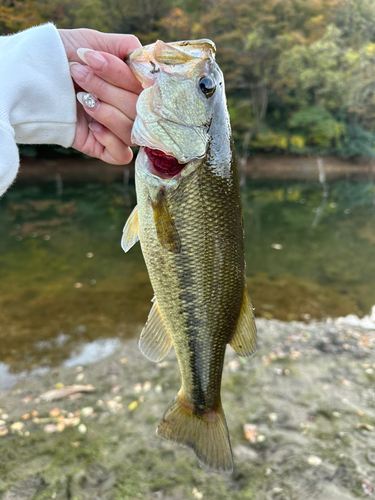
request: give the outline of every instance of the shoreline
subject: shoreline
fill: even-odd
[[[241,360],[231,348],[227,349],[222,387],[222,397],[234,453],[235,473],[228,478],[204,472],[199,466],[192,451],[156,437],[155,429],[165,410],[179,389],[179,371],[174,351],[158,364],[150,362],[139,352],[136,339],[128,341],[109,357],[90,365],[74,367],[56,367],[32,379],[21,381],[8,393],[0,395],[0,496],[2,500],[83,499],[164,499],[172,500],[202,498],[228,499],[290,499],[309,498],[339,500],[366,498],[365,488],[375,484],[375,417],[372,387],[375,379],[375,330],[341,323],[337,320],[323,323],[313,322],[309,324],[257,319],[260,349],[252,360]],[[40,396],[47,391],[75,384],[92,386],[96,392],[80,393],[54,401],[44,401]]]
[[[128,165],[122,166],[110,165],[96,159],[74,158],[67,157],[56,159],[45,159],[23,158],[17,178],[16,185],[54,182],[58,179],[64,183],[97,182],[107,183],[120,182],[128,183],[130,179],[134,179],[134,160]],[[248,162],[245,172],[245,177],[249,179],[286,180],[319,180],[319,174],[316,157],[294,157],[278,156],[270,157],[254,156]],[[348,179],[352,181],[371,180],[375,179],[375,162],[371,160],[362,160],[356,163],[329,156],[323,158],[326,177],[327,181],[343,179]]]

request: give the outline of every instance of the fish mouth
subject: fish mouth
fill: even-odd
[[[144,150],[155,171],[159,177],[165,178],[169,179],[177,175],[186,167],[187,163],[179,163],[177,159],[173,156],[165,154],[163,151],[144,147]]]

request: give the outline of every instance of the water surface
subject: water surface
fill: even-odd
[[[0,201],[0,362],[7,367],[7,375],[44,366],[55,366],[62,362],[76,364],[74,360],[85,363],[95,360],[98,351],[112,345],[110,339],[124,339],[139,335],[151,306],[152,292],[139,244],[125,255],[120,246],[123,226],[135,203],[134,186],[91,184],[55,190],[55,186],[12,188]],[[330,184],[328,198],[323,198],[320,183],[266,182],[248,180],[242,191],[244,215],[248,285],[257,316],[287,320],[295,320],[368,314],[375,303],[375,213],[374,206],[375,186],[369,182],[355,184],[342,181]]]

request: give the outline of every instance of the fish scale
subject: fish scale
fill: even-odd
[[[181,373],[182,387],[161,420],[157,432],[160,436],[193,448],[202,466],[211,471],[229,473],[234,469],[229,436],[221,401],[220,389],[226,347],[228,343],[242,356],[252,356],[256,349],[256,331],[251,303],[247,293],[245,275],[243,223],[237,167],[227,111],[222,73],[214,61],[214,47],[212,42],[202,40],[193,42],[157,43],[134,52],[128,59],[128,64],[140,80],[153,85],[145,90],[153,98],[141,101],[133,130],[133,140],[144,146],[137,157],[135,177],[138,204],[124,228],[123,247],[125,252],[139,239],[155,295],[154,303],[140,338],[140,349],[151,360],[160,361],[174,345]],[[196,106],[200,113],[176,111],[176,106],[186,100],[186,88],[190,89],[189,106]],[[163,158],[162,174],[153,165],[153,158]],[[176,159],[183,166],[178,174],[168,175],[168,170],[176,167]],[[159,119],[147,122],[146,118],[157,110]],[[154,71],[147,74],[146,68],[150,60]],[[159,151],[149,154],[148,149],[157,146]],[[191,116],[195,117],[195,130],[191,124]],[[148,139],[151,131],[153,137],[151,146]],[[163,84],[163,92],[159,92],[159,82]],[[205,96],[202,90],[211,85]],[[153,56],[157,46],[157,57]]]

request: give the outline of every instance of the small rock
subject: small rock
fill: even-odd
[[[89,417],[93,414],[94,410],[93,407],[83,407],[81,411],[81,415],[84,417]]]
[[[317,466],[321,465],[322,461],[323,460],[319,457],[314,455],[310,455],[307,460],[308,464],[313,466]]]
[[[257,459],[258,457],[258,453],[254,450],[248,446],[244,445],[236,445],[233,450],[235,456],[237,460],[237,461],[241,462],[248,461],[253,461]]]
[[[30,418],[30,414],[29,413],[25,413],[27,414],[22,415],[22,419],[24,420],[28,420]],[[1,422],[0,424],[1,426]]]
[[[81,382],[84,378],[85,374],[84,376],[84,373],[80,372],[82,373],[78,373],[77,377],[76,375],[76,380],[77,382]]]
[[[265,441],[266,440],[266,436],[264,435],[261,435],[257,436],[257,442],[261,443]]]
[[[150,381],[146,381],[143,385],[143,389],[146,393],[147,392],[151,389],[151,383]]]
[[[333,417],[337,418],[341,418],[341,413],[337,411],[333,411],[332,414]]]
[[[87,431],[87,429],[85,425],[84,424],[80,424],[78,427],[78,432],[81,434],[85,434]]]
[[[230,372],[234,373],[238,371],[240,367],[240,363],[237,359],[230,361],[226,366],[226,367]]]
[[[203,499],[203,493],[199,491],[198,490],[197,488],[193,488],[192,493],[194,497],[195,498],[199,500]]]
[[[140,393],[142,390],[142,384],[140,383],[136,383],[138,384],[135,384],[133,391],[136,393]]]
[[[93,258],[94,254],[91,252],[87,252],[86,255],[86,257],[90,259]]]
[[[163,368],[168,366],[169,364],[169,362],[168,361],[164,361],[160,363],[157,363],[156,367],[157,366],[159,368]]]
[[[79,282],[77,282],[74,284],[74,288],[79,289],[83,287],[83,284]]]
[[[5,427],[0,427],[0,437],[2,437],[8,434],[9,432],[9,430]]]
[[[276,422],[278,420],[278,416],[277,413],[270,413],[268,416],[269,420],[272,422]]]
[[[277,243],[273,243],[271,246],[272,248],[277,250],[281,250],[283,247],[282,245]]]
[[[4,420],[0,420],[0,427],[1,427],[5,425],[6,425],[6,421]]]
[[[47,433],[53,433],[57,431],[57,426],[54,424],[48,424],[44,426],[44,431]]]
[[[373,465],[375,465],[375,452],[369,451],[368,450],[367,457],[368,461]]]

